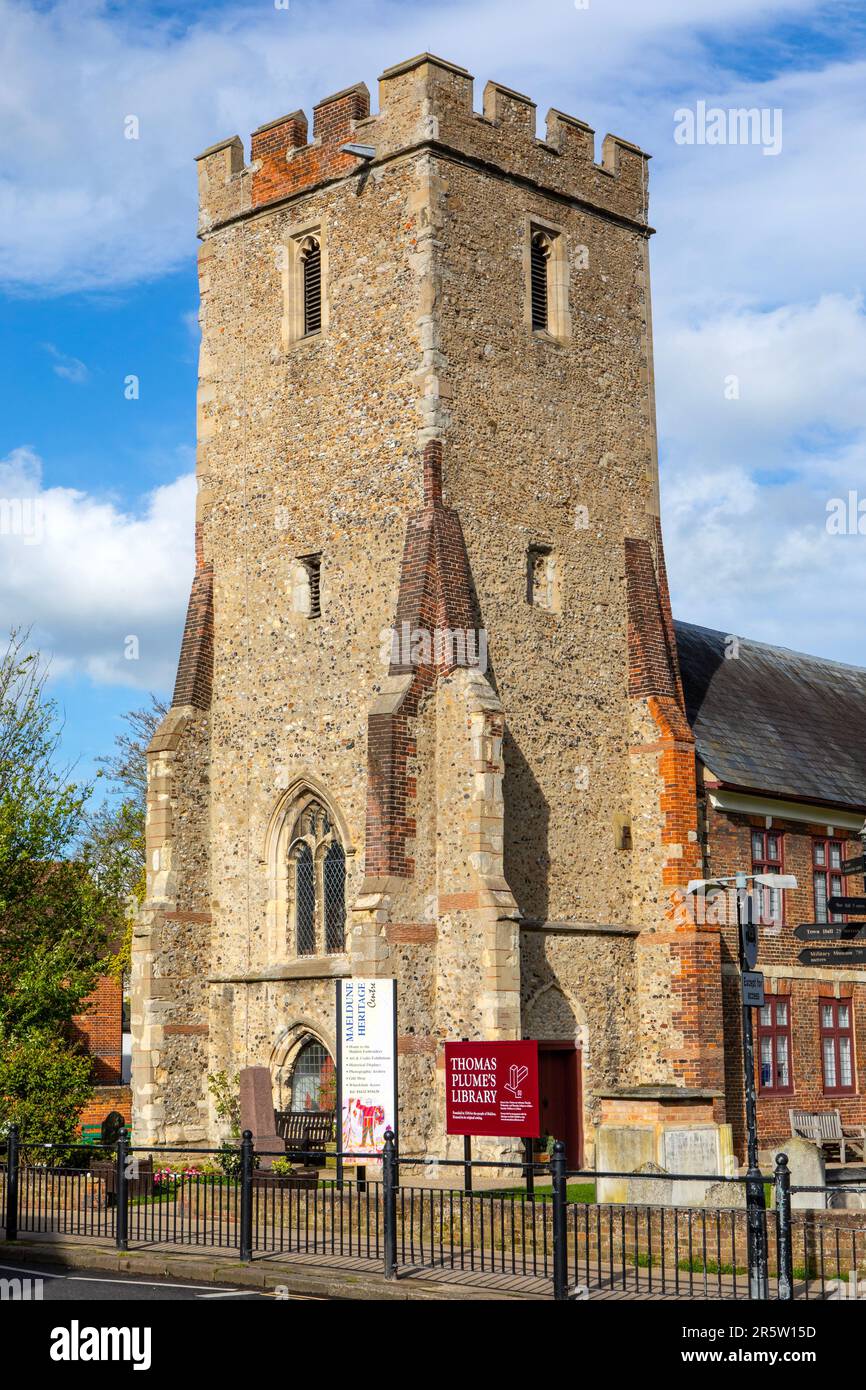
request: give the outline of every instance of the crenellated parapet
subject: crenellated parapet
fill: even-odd
[[[298,110],[258,128],[252,135],[250,164],[245,166],[241,142],[237,135],[198,156],[202,232],[244,212],[272,204],[428,146],[445,156],[477,162],[561,196],[585,202],[610,215],[645,225],[647,217],[647,155],[633,144],[612,135],[604,136],[600,163],[595,160],[594,131],[585,122],[554,109],[547,113],[545,138],[536,136],[536,104],[528,97],[492,80],[484,86],[482,112],[473,110],[474,81],[468,70],[426,53],[387,69],[379,79],[379,113],[371,116],[369,91],[362,82],[328,97],[314,106],[311,136],[305,114]],[[371,146],[376,153],[369,161],[342,148],[349,143]]]

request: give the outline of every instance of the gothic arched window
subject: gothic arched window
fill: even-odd
[[[298,955],[314,954],[316,943],[315,918],[315,880],[313,855],[308,843],[302,842],[296,847],[295,856],[296,948]]]
[[[307,799],[297,813],[290,837],[289,860],[289,939],[294,941],[296,955],[335,954],[345,950],[345,887],[346,865],[345,853],[327,811],[317,799]]]
[[[325,948],[327,953],[338,953],[344,949],[345,924],[345,856],[342,846],[333,839],[324,856],[323,867],[323,886],[325,929]]]
[[[315,1112],[333,1110],[335,1105],[335,1073],[334,1062],[323,1045],[312,1039],[302,1046],[296,1058],[291,1077],[291,1093],[290,1108],[293,1112],[306,1110]]]

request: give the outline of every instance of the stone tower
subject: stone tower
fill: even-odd
[[[699,871],[693,745],[683,711],[659,528],[648,262],[647,155],[609,135],[596,164],[592,129],[555,110],[538,139],[533,101],[490,81],[477,114],[469,72],[426,53],[383,73],[376,116],[363,83],[319,102],[308,125],[300,110],[254,131],[249,165],[236,136],[199,156],[201,344],[198,404],[197,563],[172,708],[149,748],[148,898],[135,931],[133,983],[135,1134],[143,1141],[196,1142],[214,1134],[205,1080],[209,1072],[265,1063],[286,1106],[297,1052],[311,1037],[333,1050],[335,976],[392,974],[398,980],[402,1152],[446,1151],[438,1067],[444,1039],[536,1037],[581,1051],[584,1139],[607,1099],[658,1104],[657,1092],[698,1105],[721,1089],[718,934],[668,922],[667,894]]]

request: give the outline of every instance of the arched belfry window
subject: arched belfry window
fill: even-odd
[[[345,948],[346,855],[336,830],[325,807],[316,798],[307,798],[296,813],[289,839],[288,865],[289,937],[298,956],[341,953]]]
[[[551,242],[546,233],[538,231],[533,234],[531,242],[530,270],[531,292],[531,314],[533,330],[547,330],[549,326],[549,265],[551,254]]]
[[[303,280],[304,335],[320,332],[322,325],[322,275],[320,243],[316,237],[310,236],[303,243],[300,252]]]

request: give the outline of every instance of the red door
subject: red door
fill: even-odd
[[[568,1166],[581,1167],[583,1158],[582,1145],[580,1053],[572,1044],[543,1043],[539,1042],[539,1079],[541,1110],[542,1141],[548,1136],[565,1141]]]

